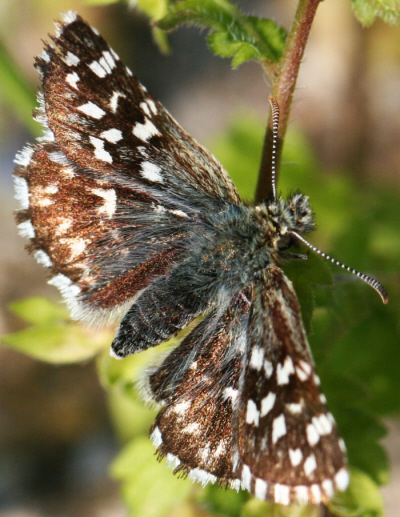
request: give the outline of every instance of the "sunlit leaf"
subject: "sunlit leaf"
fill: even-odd
[[[361,24],[366,27],[371,25],[378,17],[390,25],[398,25],[400,21],[400,0],[352,0],[352,4],[355,15]]]

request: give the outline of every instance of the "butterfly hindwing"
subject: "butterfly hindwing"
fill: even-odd
[[[331,498],[336,488],[343,489],[347,484],[348,476],[343,442],[339,437],[334,418],[328,411],[325,398],[320,389],[320,382],[316,373],[301,319],[299,306],[292,285],[280,269],[274,266],[263,272],[255,286],[253,303],[250,312],[246,366],[241,387],[238,419],[234,424],[237,470],[243,486],[262,499],[271,499],[284,504],[294,501],[318,504]]]
[[[216,482],[239,488],[240,482],[232,472],[232,423],[237,401],[238,387],[243,358],[249,306],[249,301],[243,292],[232,299],[227,309],[215,309],[203,320],[165,360],[161,366],[150,374],[147,383],[152,398],[164,405],[152,426],[152,438],[160,455],[166,457],[174,468],[203,483]]]

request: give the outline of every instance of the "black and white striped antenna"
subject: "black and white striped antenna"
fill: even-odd
[[[293,236],[304,244],[313,251],[324,258],[330,261],[334,264],[350,272],[358,277],[366,283],[375,289],[380,296],[384,304],[387,304],[389,300],[388,294],[386,290],[381,283],[371,277],[360,272],[354,269],[349,267],[326,254],[311,244],[298,233],[290,230],[288,233]]]
[[[269,101],[271,106],[272,114],[272,127],[273,131],[272,136],[272,145],[271,168],[271,179],[273,199],[275,201],[277,197],[276,192],[276,155],[278,135],[279,121],[280,115],[280,111],[278,103],[275,98],[270,96]]]
[[[340,262],[326,254],[311,244],[299,234],[296,232],[291,230],[287,232],[300,241],[313,251],[334,264],[350,272],[375,289],[382,299],[383,303],[388,303],[389,299],[388,295],[384,287],[376,280]],[[280,111],[278,103],[275,98],[270,96],[269,100],[272,112],[272,126],[273,130],[272,145],[271,168],[271,177],[273,200],[277,199],[276,190],[276,154],[278,134]]]

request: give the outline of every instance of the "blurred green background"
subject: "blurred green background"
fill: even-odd
[[[152,40],[148,19],[124,3],[98,7],[82,1],[2,0],[0,6],[0,203],[1,224],[0,259],[1,335],[17,332],[0,351],[0,517],[70,516],[116,517],[127,515],[117,483],[108,477],[109,464],[113,461],[113,478],[123,481],[124,502],[140,516],[261,515],[267,509],[246,501],[247,495],[213,489],[202,490],[196,485],[174,478],[164,464],[158,465],[146,436],[154,414],[139,403],[131,380],[154,351],[118,363],[108,357],[107,347],[113,332],[96,333],[69,323],[54,289],[46,285],[45,270],[24,252],[24,240],[17,236],[11,212],[18,206],[13,198],[11,176],[13,156],[28,141],[32,141],[41,129],[31,119],[38,79],[32,64],[59,13],[73,8],[100,31],[137,76],[187,130],[215,153],[231,174],[242,196],[249,201],[253,196],[268,106],[269,89],[258,65],[250,62],[231,72],[230,63],[212,55],[197,29],[181,29],[170,36],[172,54],[162,56]],[[319,284],[312,295],[295,270],[289,271],[301,293],[306,317],[315,306],[310,339],[326,395],[348,445],[351,463],[357,467],[358,482],[375,494],[376,484],[388,482],[387,459],[379,444],[388,426],[390,432],[384,443],[392,460],[392,479],[383,492],[387,517],[397,517],[400,480],[400,318],[399,264],[400,260],[400,30],[379,22],[364,30],[353,17],[349,0],[324,1],[319,8],[298,81],[278,187],[284,194],[297,189],[310,196],[319,228],[311,238],[313,244],[351,266],[378,278],[390,292],[390,304],[384,307],[372,289],[332,266],[334,289],[308,271],[309,282]],[[293,15],[296,1],[241,1],[245,11],[271,18],[288,27]],[[14,312],[7,308],[11,302],[31,296],[45,296],[57,302],[55,306],[41,299],[14,305]],[[369,516],[382,515],[379,496],[371,497]],[[319,262],[310,257],[308,264],[319,270]],[[101,349],[96,362],[90,358]],[[122,444],[122,453],[114,460]]]

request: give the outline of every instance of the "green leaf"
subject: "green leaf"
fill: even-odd
[[[345,492],[338,492],[335,496],[334,500],[328,505],[333,514],[338,517],[383,517],[384,513],[384,507],[382,497],[376,484],[370,477],[358,469],[352,468],[350,482],[349,486]]]
[[[60,364],[65,364],[78,362],[90,359],[107,346],[112,341],[112,335],[107,331],[97,331],[83,328],[80,324],[53,324],[33,327],[10,334],[3,337],[3,343],[14,349],[27,354],[36,359],[51,363]]]
[[[96,331],[70,321],[67,311],[58,304],[41,297],[33,297],[18,301],[11,304],[11,310],[22,319],[32,324],[32,327],[4,336],[2,340],[4,344],[14,349],[27,354],[39,360],[57,364],[67,364],[86,360],[91,358],[112,342],[112,334],[109,330]]]
[[[9,307],[12,312],[22,319],[29,323],[39,325],[46,325],[59,322],[65,322],[69,320],[69,312],[60,304],[43,297],[31,297],[25,299],[12,302]]]
[[[120,3],[121,0],[84,0],[84,3],[88,5],[110,5],[116,3]],[[128,2],[128,0],[125,1]]]
[[[326,262],[319,256],[315,253],[310,253],[308,249],[304,247],[299,251],[304,252],[308,257],[306,261],[292,261],[284,265],[285,272],[293,283],[300,304],[304,326],[308,334],[311,332],[311,321],[315,305],[313,290],[313,286],[328,286],[332,284],[332,275]],[[299,252],[296,248],[295,253]]]
[[[209,29],[208,43],[213,52],[221,57],[232,57],[232,63],[235,68],[247,60],[255,59],[261,62],[277,62],[281,57],[286,39],[286,31],[271,20],[258,18],[244,15],[230,2],[226,0],[184,0],[171,5],[165,17],[158,22],[158,26],[165,30],[171,30],[182,24],[194,24]]]
[[[32,109],[36,104],[34,95],[32,89],[28,86],[28,82],[21,77],[14,62],[1,42],[0,43],[0,95],[6,105],[13,109],[14,112],[27,129],[34,135],[39,135],[41,126],[33,120],[31,115]]]
[[[155,459],[155,449],[147,438],[142,437],[132,440],[121,452],[117,457],[111,467],[111,473],[114,478],[122,482],[122,490],[125,502],[130,510],[130,515],[153,517],[168,517],[172,515],[194,517],[194,511],[186,501],[189,495],[199,489],[199,485],[195,485],[189,480],[180,479],[172,474],[172,470],[167,468],[165,460],[160,464]]]
[[[320,511],[319,507],[313,505],[301,506],[295,505],[287,506],[261,501],[257,499],[251,499],[244,507],[240,517],[317,517],[320,515]]]
[[[400,0],[352,0],[352,5],[354,13],[359,22],[365,27],[372,25],[376,18],[380,18],[388,24],[393,25],[399,25],[400,21]]]

